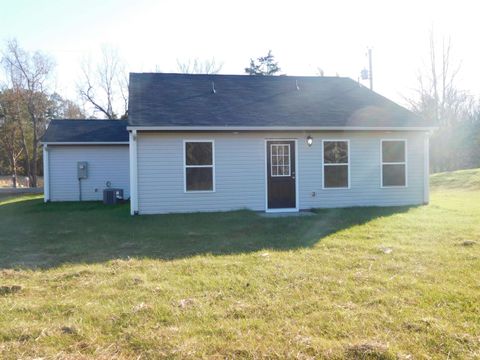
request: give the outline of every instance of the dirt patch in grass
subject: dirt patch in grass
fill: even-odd
[[[364,360],[392,360],[396,358],[389,350],[388,345],[378,342],[363,342],[347,346],[345,350],[345,356],[347,359]]]
[[[471,240],[466,240],[461,242],[457,245],[459,246],[470,247],[478,244],[476,243],[478,242]]]
[[[0,286],[0,296],[5,295],[14,294],[20,292],[22,289],[23,288],[19,285],[13,285],[11,286]]]
[[[63,334],[74,335],[72,334],[77,334],[78,331],[74,327],[70,326],[64,326],[60,328],[60,330]]]

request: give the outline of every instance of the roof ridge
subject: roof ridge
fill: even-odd
[[[164,72],[129,72],[130,76],[144,75],[147,76],[165,76],[172,77],[176,76],[181,77],[230,77],[260,79],[293,79],[297,78],[310,79],[337,79],[342,80],[347,79],[352,81],[356,81],[346,76],[329,76],[307,75],[286,75],[264,76],[257,76],[245,74],[194,74],[186,73]]]

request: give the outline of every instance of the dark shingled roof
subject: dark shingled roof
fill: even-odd
[[[232,127],[255,126],[274,127],[278,126],[297,127],[417,127],[427,127],[432,125],[403,107],[366,88],[349,78],[333,77],[261,76],[231,75],[203,75],[148,73],[130,73],[129,126],[221,126]],[[215,92],[211,90],[214,82]]]
[[[114,142],[129,142],[129,135],[126,129],[127,124],[126,120],[89,120],[66,119],[64,120],[53,120],[51,121],[45,134],[42,139],[42,142],[52,143],[59,142],[103,142],[107,143]]]

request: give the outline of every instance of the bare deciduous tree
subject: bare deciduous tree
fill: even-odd
[[[223,63],[217,63],[214,57],[210,59],[205,60],[201,60],[198,58],[193,59],[189,59],[186,61],[182,61],[177,58],[177,68],[180,73],[191,74],[218,74],[221,70],[223,66]]]
[[[7,158],[10,172],[12,175],[13,187],[17,188],[17,177],[19,166],[19,159],[24,150],[20,132],[20,123],[25,116],[20,112],[23,110],[19,104],[24,103],[19,99],[15,98],[19,95],[12,90],[8,89],[0,93],[0,141],[1,147]]]
[[[466,111],[470,108],[472,99],[467,92],[458,88],[456,84],[457,77],[461,68],[460,64],[454,64],[452,60],[451,50],[452,50],[451,40],[443,38],[441,43],[440,50],[435,41],[434,31],[431,31],[429,41],[429,57],[427,67],[418,76],[418,86],[413,97],[405,98],[414,112],[433,120],[436,124],[441,126],[451,124],[464,116]]]
[[[47,90],[50,77],[54,68],[54,63],[49,57],[39,52],[30,53],[23,50],[14,39],[8,42],[2,57],[2,62],[10,87],[25,102],[29,120],[29,128],[23,126],[22,122],[19,122],[19,129],[22,141],[22,145],[26,163],[27,173],[29,177],[31,186],[37,187],[37,168],[40,139],[44,132],[47,120],[48,100]],[[29,133],[31,133],[31,141],[28,140]]]
[[[128,110],[128,79],[125,67],[119,56],[118,51],[108,46],[103,46],[101,52],[101,59],[97,65],[93,66],[90,59],[84,60],[81,66],[83,78],[77,85],[78,91],[83,100],[93,107],[94,113],[99,113],[103,116],[109,119],[125,118]],[[118,101],[122,101],[122,105],[116,105]]]
[[[422,117],[428,119],[439,127],[430,137],[430,152],[431,168],[434,172],[452,170],[468,167],[472,156],[473,143],[468,134],[469,124],[474,117],[474,113],[477,107],[473,97],[457,86],[457,78],[461,68],[460,64],[452,61],[452,47],[450,39],[443,38],[438,45],[432,30],[429,39],[429,54],[427,66],[418,74],[418,85],[413,97],[405,98],[413,111]]]

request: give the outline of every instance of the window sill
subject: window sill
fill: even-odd
[[[203,193],[214,193],[217,191],[213,190],[197,190],[199,191],[191,190],[185,190],[184,193],[189,194],[194,193],[192,194]]]
[[[328,190],[326,191],[335,190],[349,190],[352,188],[350,187],[322,187],[322,190]]]

